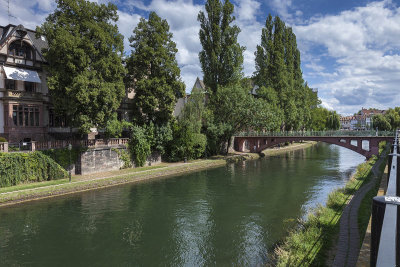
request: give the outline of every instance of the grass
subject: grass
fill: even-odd
[[[300,221],[298,227],[290,233],[283,244],[276,249],[277,261],[277,266],[325,266],[328,252],[339,231],[339,221],[343,210],[352,195],[364,184],[369,182],[372,178],[371,168],[376,163],[376,157],[358,166],[356,174],[347,183],[344,188],[338,189],[329,194],[326,206],[320,206],[310,213],[305,221]]]
[[[379,170],[380,176],[376,181],[374,187],[366,194],[361,203],[358,212],[358,226],[360,238],[360,246],[362,245],[366,231],[366,230],[368,226],[371,214],[372,208],[372,199],[376,196],[379,189],[382,177],[386,164],[381,164],[381,166],[379,166]],[[386,145],[386,141],[382,149],[380,144],[379,154],[380,152],[380,155]],[[386,158],[383,162],[387,162]]]

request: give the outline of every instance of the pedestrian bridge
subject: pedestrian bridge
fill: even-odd
[[[244,132],[236,134],[234,138],[234,149],[239,152],[248,152],[259,153],[267,148],[273,147],[285,142],[314,141],[323,142],[336,145],[347,148],[369,158],[373,155],[378,155],[380,141],[386,141],[391,142],[395,136],[394,132],[358,131],[304,131],[300,132]],[[366,143],[368,144],[366,149]]]

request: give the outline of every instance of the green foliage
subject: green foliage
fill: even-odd
[[[384,117],[389,123],[391,127],[391,130],[394,130],[400,127],[400,107],[397,107],[393,109],[391,108],[388,109],[385,114]]]
[[[7,141],[4,137],[0,137],[0,142],[7,142]]]
[[[47,84],[54,101],[53,102],[57,113],[66,116],[71,126],[79,127],[83,133],[88,133],[91,127],[104,127],[107,121],[111,119],[113,114],[119,106],[125,93],[123,78],[125,71],[122,64],[123,46],[123,36],[119,33],[116,24],[118,18],[116,5],[110,4],[99,4],[84,0],[57,0],[57,9],[47,17],[45,22],[37,29],[37,35],[44,35],[47,39],[48,47],[42,51],[47,62],[48,80]]]
[[[326,128],[330,130],[338,130],[340,127],[340,116],[335,112],[337,111],[331,111],[328,116],[326,120]]]
[[[40,152],[33,152],[31,153],[0,153],[0,187],[6,187],[24,183],[45,181],[61,179],[67,177],[67,172],[53,160]]]
[[[129,144],[127,150],[115,148],[110,149],[113,151],[114,151],[123,162],[125,164],[120,168],[122,169],[131,168],[132,166],[132,159],[131,154],[129,150]]]
[[[161,155],[164,155],[166,153],[165,148],[168,142],[172,140],[173,138],[173,132],[170,126],[170,123],[159,125],[154,125],[151,121],[148,126],[145,126],[147,136],[151,146],[151,150],[154,151],[160,152]]]
[[[303,81],[301,68],[300,53],[297,47],[296,37],[291,28],[286,26],[284,22],[278,17],[273,18],[270,14],[266,20],[265,28],[262,29],[261,40],[261,44],[257,46],[255,56],[256,70],[254,74],[254,81],[260,88],[257,92],[261,98],[265,99],[269,103],[279,108],[283,114],[281,126],[281,130],[296,130],[309,128],[312,124],[312,110],[315,109],[320,102],[316,93]]]
[[[340,116],[335,112],[337,111],[330,111],[325,108],[321,107],[317,107],[311,110],[311,117],[310,121],[311,129],[315,131],[334,130],[338,130],[340,127]]]
[[[211,100],[205,118],[205,130],[208,142],[208,154],[214,155],[220,153],[226,153],[230,144],[232,136],[237,132],[251,128],[270,130],[274,130],[279,128],[280,120],[279,113],[268,103],[261,99],[256,99],[246,90],[237,84],[225,87],[220,87]]]
[[[113,117],[113,119],[109,121],[107,121],[105,131],[107,138],[119,138],[124,130],[129,129],[133,126],[132,123],[125,121],[126,120],[120,121],[118,120],[116,114]]]
[[[324,207],[320,206],[307,216],[307,220],[300,223],[298,227],[290,233],[283,244],[275,250],[278,257],[277,266],[324,266],[326,261],[328,251],[339,229],[339,221],[343,210],[348,200],[361,186],[369,181],[373,175],[371,169],[376,161],[376,157],[358,166],[354,179],[349,180],[344,188],[338,189],[329,194],[326,206]]]
[[[386,118],[386,117],[381,114],[377,114],[372,117],[373,126],[374,130],[376,128],[381,131],[386,131],[391,130],[391,126],[389,121]]]
[[[207,140],[205,135],[200,133],[195,133],[190,125],[182,121],[175,124],[173,128],[173,139],[168,145],[166,159],[170,161],[180,161],[185,158],[190,159],[195,159],[199,158],[204,155]]]
[[[151,140],[149,140],[149,136],[146,133],[146,128],[135,125],[132,128],[132,136],[128,146],[131,156],[133,159],[135,163],[136,167],[143,167],[147,159],[151,154]]]
[[[72,148],[70,152],[68,148],[54,149],[50,149],[42,151],[41,152],[52,159],[57,163],[63,167],[64,169],[68,169],[69,166],[77,161],[81,153],[82,153],[88,149],[86,148]]]
[[[169,32],[169,26],[166,20],[161,19],[155,12],[150,12],[148,21],[142,18],[137,26],[133,31],[133,35],[129,39],[133,51],[127,61],[127,67],[128,74],[125,81],[127,86],[135,89],[135,97],[133,100],[134,122],[139,125],[143,125],[152,122],[156,125],[160,125],[165,124],[173,120],[173,112],[177,98],[184,96],[184,85],[180,78],[180,71],[176,59],[177,50],[176,45],[172,40],[172,33]]]
[[[198,18],[200,25],[200,30],[199,35],[202,48],[199,54],[199,58],[204,76],[204,83],[210,88],[212,93],[216,93],[219,86],[228,86],[240,81],[242,75],[243,51],[246,49],[238,44],[237,39],[240,29],[237,25],[232,25],[235,19],[233,15],[234,5],[228,0],[223,3],[219,0],[207,0],[205,6],[206,15],[203,11],[199,11]]]

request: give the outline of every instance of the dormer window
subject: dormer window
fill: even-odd
[[[31,46],[30,46],[24,42],[18,41],[14,41],[9,47],[9,53],[8,53],[10,56],[21,57],[28,60],[32,60],[33,56],[33,52]]]

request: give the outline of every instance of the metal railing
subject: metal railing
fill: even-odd
[[[390,266],[399,266],[400,262],[399,231],[400,228],[399,223],[399,212],[400,202],[399,191],[400,185],[398,169],[399,157],[399,131],[396,131],[392,154],[389,155],[389,172],[387,190],[385,196],[378,196],[373,198],[372,215],[371,240],[371,256],[370,265],[379,267]]]
[[[385,136],[383,137],[390,136],[394,136],[396,132],[390,131],[302,131],[280,132],[268,132],[250,131],[245,132],[240,132],[235,134],[236,137],[295,137],[300,136],[311,137],[320,136],[324,137],[335,136],[351,136],[360,137]]]

